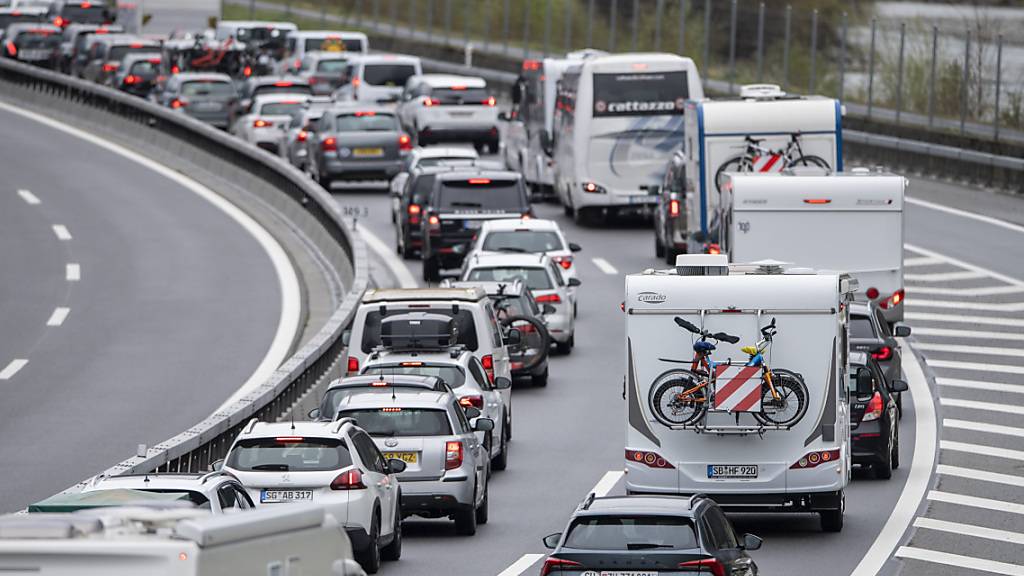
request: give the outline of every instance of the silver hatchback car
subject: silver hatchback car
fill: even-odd
[[[334,181],[389,180],[402,170],[404,158],[413,148],[410,137],[404,133],[394,112],[390,109],[375,105],[343,104],[325,112],[315,126],[315,137],[308,137],[307,172],[328,191]]]

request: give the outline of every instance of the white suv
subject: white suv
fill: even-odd
[[[255,505],[238,479],[227,472],[212,472],[205,474],[150,474],[107,476],[97,476],[90,480],[82,490],[82,494],[129,490],[165,494],[181,494],[181,500],[190,502],[200,508],[209,510],[214,514],[218,514],[253,509]]]
[[[334,92],[333,96],[336,101],[356,101],[366,103],[382,103],[397,102],[401,96],[406,82],[410,77],[422,74],[420,57],[394,54],[374,54],[353,57],[348,63],[344,74],[347,82]]]
[[[487,147],[492,154],[497,152],[500,139],[498,126],[499,122],[495,98],[490,94],[485,80],[481,78],[440,74],[427,74],[409,78],[402,93],[397,112],[406,130],[416,138],[417,144],[421,146],[443,142],[472,142],[479,152]]]
[[[399,460],[386,460],[367,433],[351,419],[340,419],[335,422],[288,422],[266,423],[253,419],[238,435],[221,466],[240,480],[257,506],[297,502],[311,502],[321,505],[345,527],[358,560],[368,574],[378,572],[381,559],[398,560],[402,550],[401,518],[401,491],[396,475],[405,470],[406,464]]]

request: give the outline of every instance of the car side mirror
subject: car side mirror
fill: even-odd
[[[562,534],[560,533],[556,533],[545,536],[542,540],[544,546],[549,549],[555,549],[560,541]]]
[[[398,459],[388,459],[388,472],[395,474],[399,474],[405,471],[407,467],[407,463],[402,460]]]
[[[569,278],[567,282],[568,286],[573,287],[577,287],[581,285],[583,283],[578,278],[572,277],[574,278]]]
[[[497,389],[508,389],[511,387],[512,383],[511,379],[501,376],[497,376],[494,381],[494,387]]]
[[[764,541],[759,537],[755,535],[747,533],[743,535],[742,540],[743,538],[742,548],[749,551],[754,550],[760,549]]]
[[[309,419],[313,420],[317,420],[320,416],[320,411],[319,407],[316,407],[308,411],[307,415]]]
[[[872,373],[870,369],[866,367],[860,367],[856,374],[856,394],[859,396],[868,396],[872,394],[874,390]]]
[[[902,323],[897,323],[894,328],[894,337],[905,338],[910,336],[912,331],[910,326]]]
[[[546,303],[543,305],[542,312],[543,314],[548,315],[556,313],[557,310],[552,304]]]
[[[345,329],[347,330],[344,330],[341,337],[342,341],[342,344],[347,347],[349,343],[351,336],[351,330],[349,329]]]
[[[582,250],[581,246],[575,243],[570,242],[568,245],[570,250],[573,252],[578,252]]]
[[[909,390],[909,386],[906,380],[899,379],[893,379],[890,384],[891,390],[894,392],[904,392]]]
[[[511,328],[505,336],[505,344],[511,346],[518,346],[522,341],[522,336],[520,330],[515,328]]]
[[[467,419],[471,420],[477,418],[481,416],[481,411],[477,408],[473,406],[465,406],[464,409],[464,413]]]
[[[223,468],[225,461],[224,459],[219,459],[209,464],[209,471],[219,471]]]
[[[506,122],[511,121],[511,117],[508,113],[504,111],[500,111],[498,115],[498,119],[501,121],[505,121]]]
[[[481,432],[486,432],[493,431],[494,427],[494,420],[487,418],[477,418],[475,422],[473,427],[474,431]]]

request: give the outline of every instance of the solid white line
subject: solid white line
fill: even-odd
[[[1024,357],[1024,350],[1015,348],[971,346],[969,345],[947,344],[918,342],[914,344],[914,347],[920,350],[924,350],[936,352],[949,352],[961,354],[968,354],[1013,357]]]
[[[903,368],[909,385],[915,413],[915,442],[909,474],[899,498],[888,519],[871,546],[850,576],[875,576],[887,561],[916,515],[919,504],[927,492],[931,482],[936,443],[936,417],[930,389],[919,360],[914,353],[904,355]]]
[[[1007,449],[990,446],[968,443],[957,442],[945,440],[940,440],[940,449],[994,457],[1007,459],[1024,461],[1024,451]]]
[[[932,501],[936,501],[959,505],[1024,515],[1024,505],[1015,503],[939,491],[933,490],[928,493],[927,498]]]
[[[978,401],[962,399],[946,398],[940,398],[940,404],[944,406],[994,412],[1022,415],[1024,415],[1024,406],[1013,405],[1009,404]]]
[[[939,464],[936,469],[937,473],[948,476],[952,476],[974,480],[1009,485],[1019,487],[1024,487],[1024,477],[1012,475],[991,472],[941,464]]]
[[[1024,233],[1024,226],[1013,223],[992,217],[947,206],[911,197],[905,197],[905,202],[954,215],[982,222],[1007,229],[1019,233]]]
[[[396,254],[393,248],[389,246],[378,237],[366,228],[366,224],[358,226],[357,230],[363,237],[366,242],[368,248],[374,252],[393,275],[398,283],[398,287],[403,288],[417,288],[419,285],[414,277],[405,264]]]
[[[972,271],[958,271],[954,272],[935,273],[919,274],[905,274],[903,279],[907,282],[941,282],[965,280],[983,278],[987,276],[983,273]]]
[[[47,322],[47,326],[62,326],[70,311],[70,309],[66,307],[56,307]]]
[[[1024,320],[1009,318],[1003,318],[979,316],[966,316],[935,313],[914,312],[908,311],[905,314],[905,319],[909,320],[975,324],[985,325],[1015,327],[1024,327]],[[919,329],[915,326],[915,333]]]
[[[71,240],[72,236],[66,226],[59,224],[57,224],[52,227],[54,232],[58,239],[64,241]]]
[[[14,359],[2,370],[0,370],[0,380],[8,380],[23,368],[28,363],[28,359]]]
[[[908,244],[904,244],[904,248],[922,255],[941,259],[950,264],[968,270],[980,273],[985,275],[1002,281],[1008,284],[1020,285],[1024,285],[1024,281],[1019,279],[954,258],[914,245]]]
[[[507,568],[498,574],[498,576],[518,576],[528,569],[539,560],[544,558],[545,554],[525,554]]]
[[[910,267],[935,265],[944,263],[944,261],[938,258],[930,257],[910,257],[904,259],[904,268]]]
[[[977,422],[954,419],[943,419],[943,428],[950,428],[968,430],[1024,438],[1024,428],[1006,426]]]
[[[1024,341],[1024,333],[1014,332],[984,331],[963,330],[925,327],[913,326],[913,336],[926,336],[945,337],[969,339],[1003,340],[1018,341]]]
[[[81,266],[76,263],[68,263],[66,266],[66,281],[79,281],[81,278]]]
[[[1024,394],[1024,385],[1018,384],[1010,384],[952,378],[936,377],[936,384],[940,386],[957,387],[962,388],[1002,392]]]
[[[36,205],[40,204],[41,200],[28,190],[21,189],[17,191],[17,192],[20,197],[27,203],[31,205]]]
[[[1024,544],[1024,534],[972,525],[952,522],[919,516],[914,523],[915,527],[922,528],[975,537],[1016,544]]]
[[[977,297],[992,296],[1024,293],[1024,286],[1007,285],[1005,286],[993,286],[973,288],[957,288],[935,287],[912,286],[907,288],[907,295],[917,295],[958,296]]]
[[[606,274],[613,275],[618,274],[618,270],[604,258],[596,257],[591,260],[600,270]]]
[[[613,471],[606,472],[596,485],[590,491],[598,497],[606,496],[614,487],[624,475],[624,472],[620,470],[611,470]]]
[[[895,553],[899,558],[912,559],[976,571],[980,571],[1009,576],[1024,576],[1024,566],[985,559],[908,546],[903,546]]]
[[[982,363],[952,361],[931,359],[927,362],[930,367],[935,368],[941,368],[961,370],[971,370],[983,372],[990,372],[1014,374],[1024,374],[1024,367],[1017,366],[1001,365]]]
[[[248,394],[266,382],[287,357],[300,326],[301,314],[301,290],[297,274],[288,255],[274,237],[250,216],[220,195],[189,177],[121,145],[44,116],[0,101],[0,109],[22,116],[79,138],[137,163],[191,191],[218,209],[242,227],[262,248],[272,263],[279,284],[281,313],[273,338],[263,359],[246,381],[239,389],[222,407]]]

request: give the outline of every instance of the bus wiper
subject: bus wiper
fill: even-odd
[[[648,549],[669,548],[673,548],[673,546],[668,544],[646,543],[627,543],[627,550],[643,550]]]

